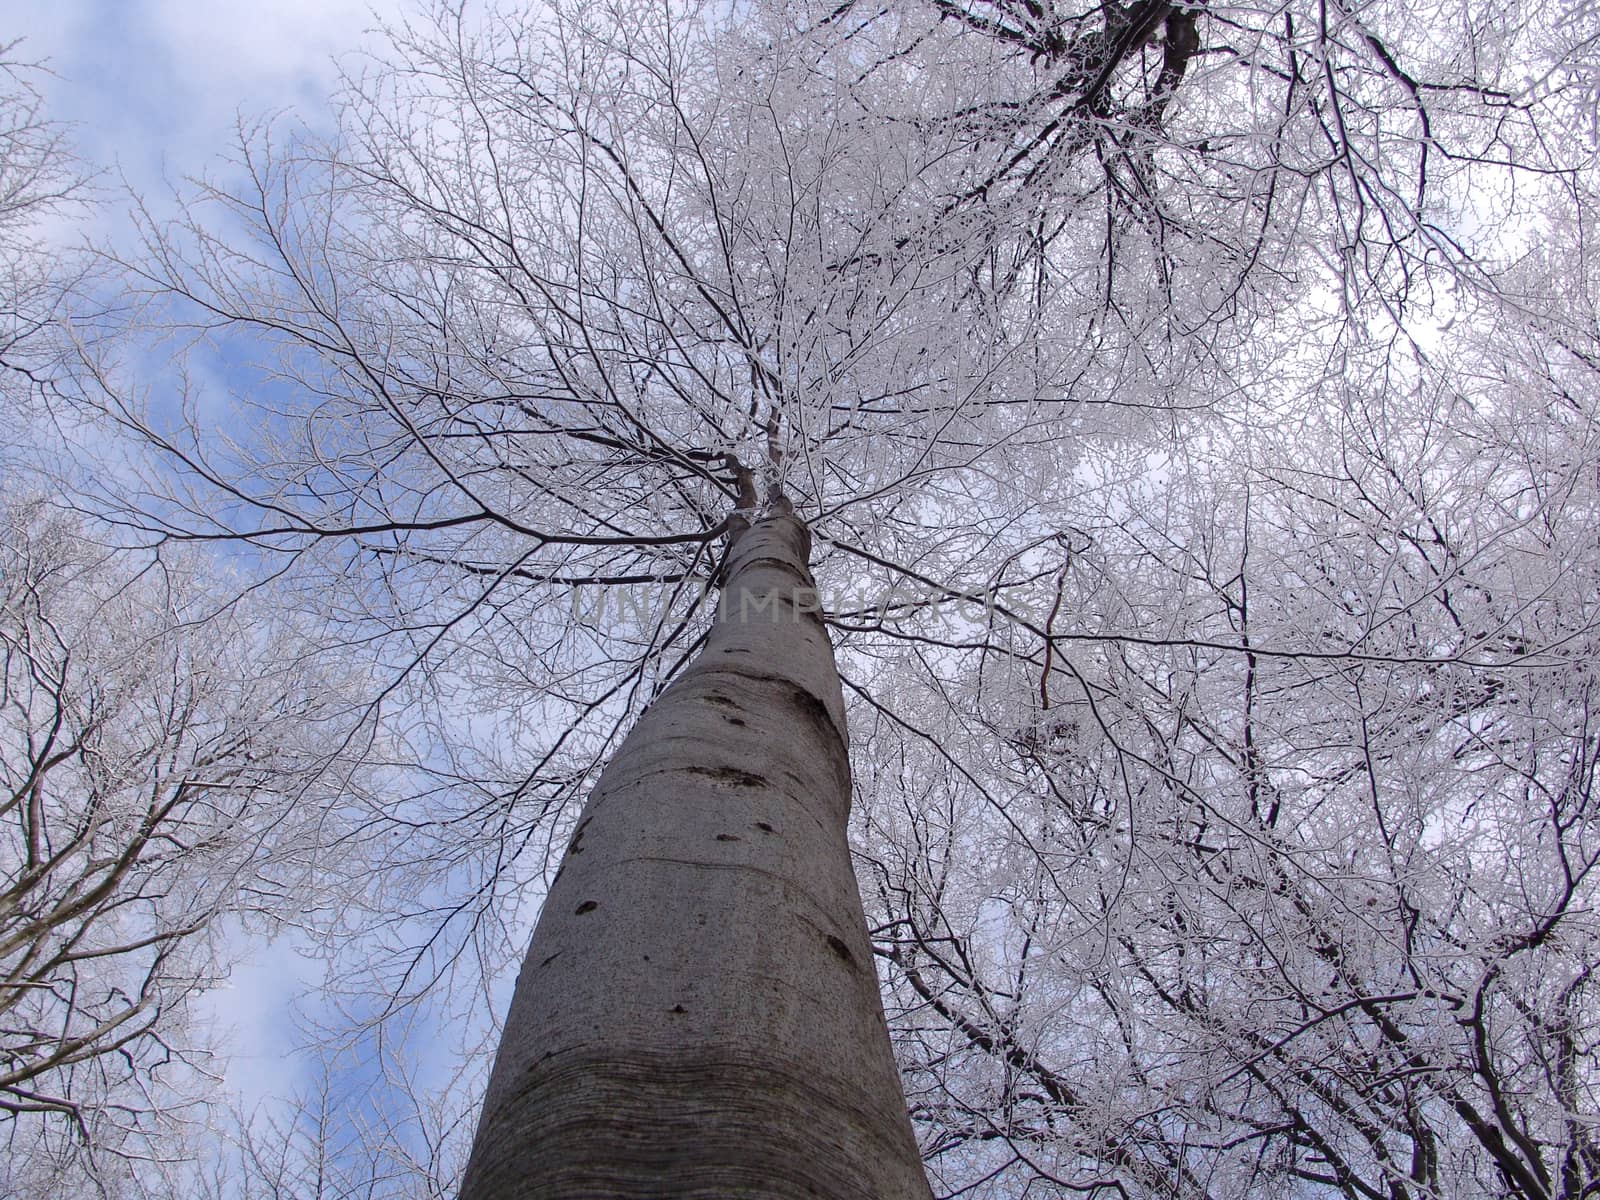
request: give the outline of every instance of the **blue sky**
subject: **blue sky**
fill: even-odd
[[[0,44],[20,39],[10,58],[47,65],[53,77],[41,81],[52,118],[71,124],[70,141],[89,169],[100,172],[107,199],[95,219],[94,236],[119,241],[126,206],[111,190],[122,178],[161,212],[168,210],[167,181],[221,170],[239,120],[280,113],[319,127],[329,122],[327,99],[339,81],[336,61],[358,55],[376,24],[408,7],[395,0],[97,0],[12,0],[0,22]],[[308,1065],[286,1060],[283,1049],[295,1039],[290,1006],[296,995],[320,979],[321,966],[302,959],[287,940],[277,944],[237,943],[246,956],[229,986],[208,998],[212,1018],[227,1030],[235,1055],[226,1077],[250,1107],[301,1082]],[[82,226],[63,225],[49,232],[75,241]]]
[[[13,56],[25,61],[46,61],[56,77],[46,86],[52,114],[75,125],[73,142],[90,165],[119,171],[137,190],[159,197],[163,181],[203,172],[227,152],[238,119],[288,110],[314,125],[327,121],[326,99],[337,83],[337,61],[359,53],[371,28],[407,7],[395,0],[108,0],[13,0],[0,24],[0,41],[24,40]]]

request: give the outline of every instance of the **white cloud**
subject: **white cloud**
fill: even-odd
[[[323,980],[323,965],[308,955],[303,944],[292,934],[269,941],[244,934],[235,926],[229,930],[232,953],[240,957],[226,984],[199,997],[197,1016],[217,1034],[225,1058],[225,1091],[240,1098],[247,1114],[259,1105],[292,1095],[298,1087],[310,1084],[314,1059],[300,1052],[302,1037],[295,1018],[296,1003],[315,992]]]
[[[52,115],[76,123],[79,152],[95,166],[114,166],[142,191],[158,190],[161,181],[200,173],[230,149],[237,120],[288,110],[311,125],[327,124],[327,100],[337,84],[336,59],[359,52],[380,20],[415,7],[401,0],[183,0],[29,0],[10,14],[9,27],[24,39],[21,57],[48,60],[57,77],[49,89]]]
[[[199,0],[150,0],[142,5],[152,34],[181,71],[188,89],[230,110],[242,102],[250,107],[271,108],[320,102],[336,84],[335,58],[359,48],[377,20],[367,0],[273,0],[269,3],[247,3],[243,0],[209,3]]]

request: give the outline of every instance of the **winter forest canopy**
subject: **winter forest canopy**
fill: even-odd
[[[345,73],[325,121],[262,118],[170,203],[120,190],[44,107],[26,43],[7,49],[0,94],[0,1018],[0,1194],[63,1197],[454,1196],[512,979],[584,800],[621,738],[706,638],[729,522],[753,515],[746,480],[787,495],[812,532],[812,566],[849,713],[853,851],[889,1030],[929,1182],[936,1197],[1582,1197],[1600,1194],[1600,795],[1600,172],[1600,10],[1574,2],[886,0],[734,4],[623,0],[603,5],[433,5],[394,23]],[[276,937],[324,964],[296,1051],[309,1068],[293,1094],[249,1109],[230,1101],[209,1006],[241,957]]]

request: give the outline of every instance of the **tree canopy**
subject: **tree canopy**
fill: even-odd
[[[117,469],[77,480],[73,499],[125,553],[225,560],[214,597],[265,595],[360,697],[344,716],[386,786],[333,789],[342,867],[338,910],[288,894],[274,908],[327,948],[361,1038],[437,1012],[482,1013],[509,970],[581,802],[618,739],[703,638],[728,523],[751,511],[745,472],[788,495],[815,538],[813,566],[849,702],[858,867],[907,1095],[936,1195],[1582,1197],[1600,1185],[1596,1113],[1595,696],[1600,369],[1594,257],[1596,32],[1581,8],[1473,3],[1104,4],[616,4],[495,11],[439,3],[392,29],[381,56],[349,72],[333,138],[260,125],[172,221],[135,207],[138,249],[104,253],[122,308],[87,284],[48,389],[51,412],[85,422]],[[395,1191],[451,1186],[447,1149],[425,1167],[384,1176]]]

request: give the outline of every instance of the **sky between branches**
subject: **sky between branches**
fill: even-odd
[[[321,128],[332,120],[328,100],[337,85],[339,63],[362,51],[375,24],[405,7],[396,0],[270,0],[21,0],[0,29],[0,43],[21,39],[13,57],[47,67],[52,77],[34,80],[45,92],[50,118],[70,124],[71,148],[108,188],[123,180],[161,212],[173,185],[187,177],[218,170],[222,158],[237,141],[237,123],[277,114]],[[306,1083],[311,1064],[285,1058],[285,1047],[294,1043],[290,1006],[321,974],[286,940],[249,949],[249,962],[235,971],[229,988],[207,995],[214,1020],[231,1031],[227,1083],[243,1095],[247,1108]],[[88,235],[115,239],[127,229],[115,201],[98,212],[87,225],[74,214],[47,231],[68,242]]]

